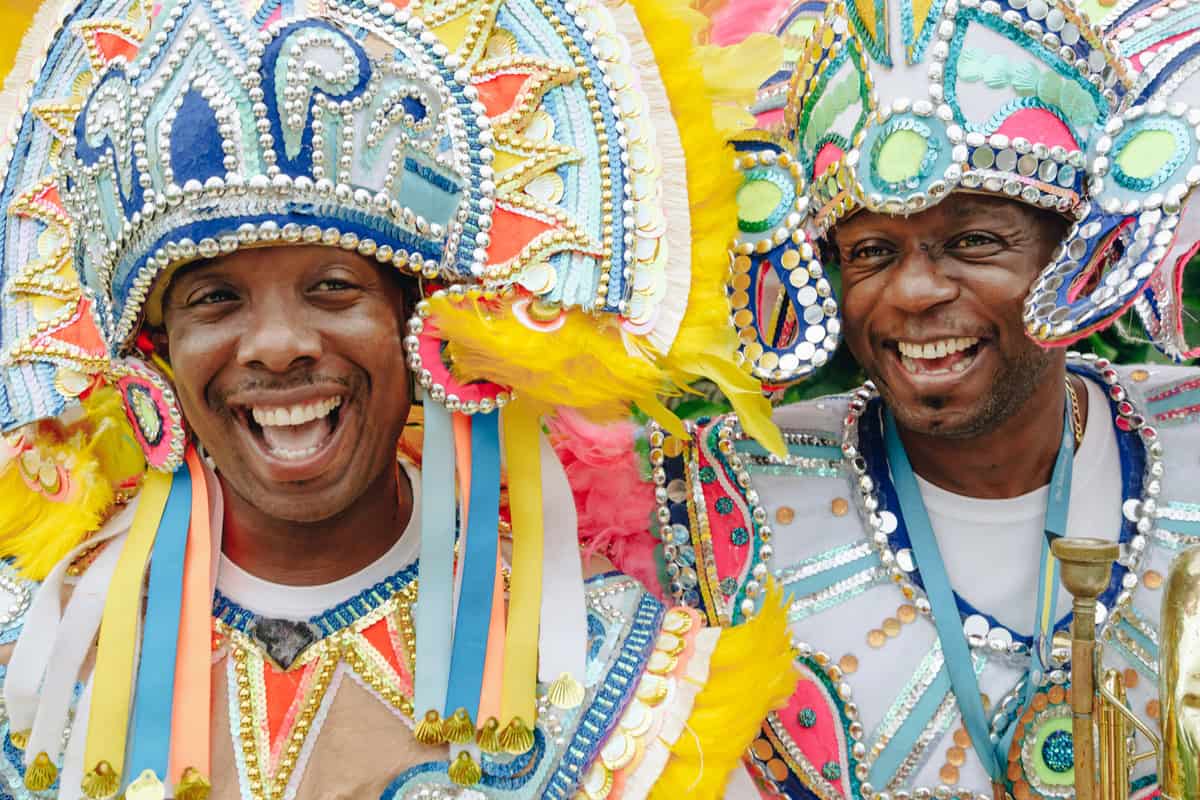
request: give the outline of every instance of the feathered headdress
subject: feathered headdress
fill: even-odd
[[[771,37],[727,49],[701,44],[708,21],[685,0],[390,0],[170,0],[49,3],[40,14],[7,97],[13,129],[0,163],[8,219],[0,242],[4,280],[0,427],[8,433],[0,489],[0,552],[53,585],[118,500],[141,488],[132,527],[103,565],[109,579],[94,682],[105,697],[86,721],[84,794],[99,798],[119,791],[143,769],[186,790],[207,770],[206,708],[198,683],[207,681],[208,558],[206,484],[173,398],[168,371],[140,336],[144,322],[158,322],[159,293],[179,265],[252,247],[321,244],[356,252],[419,279],[424,296],[408,329],[409,363],[425,396],[416,737],[518,752],[529,747],[538,669],[559,702],[577,698],[584,657],[580,569],[571,510],[542,500],[570,496],[541,432],[541,417],[565,406],[604,420],[634,405],[678,428],[658,398],[704,376],[719,384],[768,447],[782,446],[757,383],[735,367],[725,288],[737,176],[709,166],[745,115],[754,87],[778,65]],[[15,731],[32,724],[25,761],[37,764],[47,733],[32,714],[49,651],[18,650],[6,687]],[[515,546],[508,614],[496,578],[497,507],[502,464],[507,470]],[[157,643],[134,659],[141,588],[153,553],[143,640]],[[467,520],[459,563],[464,591],[455,605],[452,566],[456,515]]]

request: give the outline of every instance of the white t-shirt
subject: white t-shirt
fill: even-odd
[[[1021,635],[1031,635],[1037,600],[1038,567],[1043,539],[1048,486],[1011,499],[976,499],[946,491],[916,476],[951,583],[962,598]],[[1101,388],[1091,381],[1086,381],[1089,399],[1086,431],[1073,463],[1067,536],[1117,540],[1121,527],[1121,504],[1111,500],[1120,497],[1122,489],[1118,446],[1112,426],[1109,403]],[[1070,594],[1060,590],[1058,598],[1059,617],[1070,610]]]
[[[216,587],[226,597],[243,608],[258,615],[277,619],[306,620],[327,610],[373,586],[411,564],[418,558],[420,543],[420,471],[401,461],[412,487],[413,503],[412,513],[405,531],[388,551],[378,559],[354,574],[327,584],[304,586],[281,585],[258,578],[240,567],[221,553]]]

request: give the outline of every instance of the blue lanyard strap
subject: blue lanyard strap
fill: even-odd
[[[884,408],[885,442],[888,461],[902,516],[907,529],[916,563],[921,572],[951,684],[966,728],[976,752],[993,782],[1003,783],[1005,759],[999,745],[992,745],[989,725],[968,643],[962,627],[958,606],[912,467],[902,443],[893,414]],[[1051,480],[1041,557],[1037,616],[1034,627],[1034,646],[1031,650],[1031,680],[1027,681],[1026,700],[1037,685],[1048,661],[1047,641],[1053,629],[1053,616],[1057,600],[1058,580],[1058,562],[1050,555],[1049,542],[1065,534],[1068,513],[1074,445],[1068,406],[1063,435]]]

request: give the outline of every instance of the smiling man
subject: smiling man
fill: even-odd
[[[934,4],[832,3],[803,48],[790,87],[783,131],[754,133],[739,140],[741,234],[732,256],[731,298],[747,367],[777,388],[809,377],[843,341],[871,380],[854,392],[776,409],[790,454],[779,459],[745,436],[737,414],[700,422],[685,442],[655,428],[660,528],[670,593],[723,625],[751,620],[770,574],[791,593],[789,613],[803,675],[785,709],[769,715],[747,755],[746,796],[806,798],[1043,798],[1076,796],[1068,597],[1049,545],[1061,537],[1093,537],[1120,544],[1095,615],[1104,664],[1125,687],[1131,708],[1152,728],[1158,726],[1159,615],[1167,566],[1197,535],[1200,372],[1186,367],[1119,366],[1060,347],[1105,327],[1132,305],[1153,341],[1169,356],[1194,359],[1181,274],[1196,251],[1200,212],[1190,194],[1200,178],[1195,137],[1196,35],[1141,57],[1133,53],[1176,33],[1164,4],[1123,5],[1102,40],[1069,2],[948,0]],[[1143,760],[1130,775],[1105,778],[1116,796],[1157,797],[1155,767]]]
[[[720,227],[709,181],[689,172],[688,147],[732,134],[715,128],[710,100],[736,96],[746,70],[714,69],[707,56],[744,65],[745,55],[694,46],[703,21],[683,0],[621,3],[467,0],[449,2],[87,0],[55,4],[39,17],[20,63],[42,65],[5,160],[0,401],[0,629],[0,796],[42,800],[277,800],[718,796],[765,713],[789,694],[794,675],[781,600],[769,597],[759,623],[738,631],[707,627],[694,609],[664,607],[629,578],[608,570],[585,580],[569,484],[542,426],[562,408],[610,419],[637,404],[678,427],[657,396],[704,373],[720,380],[772,450],[783,450],[757,382],[735,369],[733,331],[708,321],[722,316],[725,252],[693,252],[691,231]],[[660,50],[672,61],[638,74]]]

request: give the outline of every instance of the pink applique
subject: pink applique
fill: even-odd
[[[1144,50],[1137,53],[1130,58],[1130,62],[1136,71],[1140,72],[1144,67],[1148,57],[1156,54],[1168,48],[1174,43],[1185,38],[1193,36],[1198,28],[1192,28],[1188,30],[1155,43]],[[1132,24],[1134,20],[1130,20],[1121,27]]]
[[[1199,240],[1177,258],[1174,272],[1175,290],[1174,297],[1182,299],[1185,295],[1183,285],[1185,272],[1193,257],[1200,253],[1200,242]],[[1184,329],[1183,315],[1184,307],[1182,302],[1177,302],[1173,310],[1174,320],[1178,340],[1187,344]],[[1182,354],[1184,359],[1191,359],[1200,355],[1200,343],[1196,343]]]
[[[837,145],[831,142],[827,142],[821,147],[816,156],[814,163],[814,169],[813,173],[814,177],[823,175],[828,166],[841,160],[844,156],[844,151]]]
[[[844,797],[850,797],[849,778],[851,771],[848,761],[845,737],[837,704],[825,688],[820,678],[802,663],[799,667],[801,677],[793,694],[785,708],[777,712],[782,726],[807,761],[820,773],[825,765],[831,762],[839,766],[839,778],[834,780],[825,779]],[[800,715],[807,710],[813,712],[811,727],[801,723]]]
[[[782,108],[766,110],[756,115],[756,127],[763,129],[771,129],[782,125],[785,121],[785,109]]]
[[[711,459],[705,451],[700,466],[710,465],[716,473],[716,480],[709,483],[701,483],[705,507],[708,518],[714,562],[719,578],[732,577],[741,585],[752,551],[752,536],[740,544],[734,544],[733,531],[739,527],[745,528],[748,533],[752,530],[749,510],[739,492],[729,481],[724,468],[716,459]],[[732,502],[732,510],[723,514],[716,505],[722,499]]]
[[[1022,108],[1008,116],[996,132],[1012,138],[1020,137],[1052,147],[1058,145],[1069,151],[1079,150],[1080,146],[1065,123],[1056,115],[1042,108]]]

